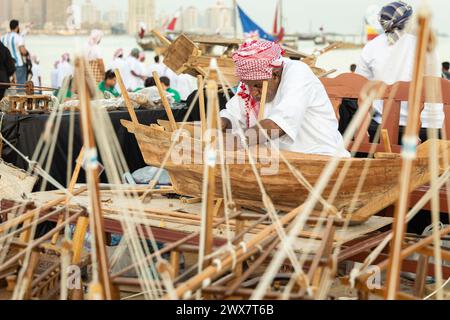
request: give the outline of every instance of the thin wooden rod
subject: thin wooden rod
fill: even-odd
[[[389,136],[388,131],[387,129],[381,129],[381,134],[386,153],[392,153],[392,149]]]
[[[258,121],[260,121],[264,120],[265,112],[265,107],[267,98],[268,88],[268,81],[266,80],[267,81],[263,81],[262,94],[260,103],[260,107],[258,117]]]
[[[202,132],[202,140],[206,131],[206,124],[207,126],[206,119],[205,103],[204,90],[204,81],[203,76],[199,75],[197,76],[198,86],[199,107],[199,109]]]
[[[68,196],[63,196],[63,197],[53,200],[49,202],[38,208],[32,210],[20,216],[13,219],[9,220],[4,223],[0,225],[0,233],[2,233],[9,229],[22,223],[26,220],[29,219],[43,211],[49,210],[54,207],[66,201],[67,197]],[[86,187],[83,187],[73,192],[73,196],[75,196],[82,193],[86,191]]]
[[[78,58],[75,64],[78,83],[77,85],[80,97],[80,112],[81,116],[80,119],[83,136],[83,141],[86,148],[87,160],[87,168],[86,173],[89,189],[89,196],[91,213],[93,218],[93,236],[95,240],[96,256],[98,265],[99,279],[99,283],[97,287],[95,283],[91,285],[99,289],[101,285],[102,295],[108,300],[113,300],[113,291],[109,275],[109,263],[108,254],[106,248],[106,237],[104,227],[99,190],[99,181],[97,151],[93,127],[94,123],[92,117],[92,113],[87,80],[85,76],[86,68],[86,63],[84,59]]]
[[[166,91],[163,88],[158,74],[155,70],[152,74],[159,92],[161,99],[161,101],[168,117],[172,130],[172,131],[176,131],[177,129],[177,125],[174,117],[172,111],[171,107],[169,103],[166,95]]]
[[[135,125],[139,124],[139,122],[135,111],[132,103],[129,97],[128,92],[125,86],[119,70],[117,69],[114,71],[123,97],[124,99],[125,104],[130,115],[132,121]]]
[[[389,257],[389,265],[387,275],[387,288],[385,292],[385,298],[391,301],[395,299],[400,286],[400,274],[402,262],[401,254],[406,228],[406,215],[408,208],[408,199],[411,181],[411,176],[413,163],[416,153],[413,149],[417,143],[418,125],[420,121],[420,108],[423,85],[423,79],[425,68],[425,62],[428,44],[430,37],[430,16],[428,12],[419,12],[418,23],[418,32],[416,54],[416,60],[412,79],[410,87],[408,119],[405,131],[404,144],[408,145],[403,154],[402,169],[400,175],[401,182],[399,199],[394,218],[393,229],[394,232]]]

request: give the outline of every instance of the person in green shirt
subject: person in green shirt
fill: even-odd
[[[181,97],[178,91],[175,90],[170,87],[170,79],[167,77],[164,76],[160,78],[161,83],[164,89],[173,96],[175,102],[177,103],[181,102]]]
[[[115,71],[109,70],[107,71],[106,71],[104,80],[99,84],[98,88],[103,94],[106,90],[107,91],[112,94],[116,98],[120,96],[120,93],[116,90],[115,85],[116,87],[116,76],[114,72]]]

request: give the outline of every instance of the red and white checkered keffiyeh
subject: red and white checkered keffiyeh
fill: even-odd
[[[241,80],[254,80],[254,81],[271,79],[273,75],[273,69],[282,67],[284,51],[280,45],[276,43],[264,40],[252,40],[241,45],[238,51],[232,55],[235,63],[237,75]],[[252,113],[256,118],[259,110],[259,104],[253,98],[247,85],[241,82],[240,90],[238,96],[245,102],[246,120],[247,128],[250,128],[250,117]]]
[[[284,54],[284,51],[278,43],[264,40],[252,40],[241,45],[238,51],[233,54],[233,58],[236,68],[237,76],[242,80],[266,80],[272,78],[273,69],[281,67],[283,64],[282,58]]]

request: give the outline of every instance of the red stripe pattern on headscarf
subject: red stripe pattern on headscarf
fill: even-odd
[[[233,54],[233,59],[236,66],[236,72],[238,77],[242,80],[266,80],[272,78],[272,73],[274,68],[281,67],[283,63],[282,58],[284,54],[284,51],[278,43],[264,40],[252,40],[241,45],[238,51]]]

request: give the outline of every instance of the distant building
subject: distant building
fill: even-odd
[[[107,24],[111,26],[119,25],[124,23],[125,21],[123,12],[118,9],[114,6],[111,7],[111,8],[106,11],[103,15],[103,21]]]
[[[137,34],[139,31],[139,25],[144,24],[150,31],[155,25],[155,0],[128,0],[128,30],[129,34]]]
[[[32,23],[34,28],[42,28],[45,23],[46,17],[46,0],[19,0],[9,1],[3,0],[1,7],[2,11],[4,10],[6,11],[1,13],[3,15],[2,20],[7,20],[16,19],[20,21],[22,25],[24,25]]]
[[[47,2],[52,0],[29,0],[30,6],[29,4],[30,12],[29,16],[30,16],[29,22],[33,24],[33,28],[39,29],[43,28],[46,22],[47,17],[46,6]]]
[[[88,29],[101,23],[101,12],[97,8],[92,2],[91,0],[88,0],[82,5],[81,10],[81,21],[82,27],[88,28]]]
[[[46,28],[52,30],[62,29],[66,29],[69,18],[69,14],[68,11],[72,4],[72,0],[56,0],[58,1],[50,0],[46,0],[46,12],[47,16],[46,21]]]
[[[2,0],[1,2],[0,0],[0,27],[3,29],[7,28],[9,24],[10,23],[8,23],[11,18],[11,11],[12,7],[11,5],[11,1],[6,1]]]
[[[233,33],[233,8],[228,6],[224,5],[222,1],[218,1],[215,5],[206,9],[206,28],[208,33],[221,34]]]
[[[183,10],[178,28],[181,29],[186,32],[195,32],[199,30],[200,28],[200,15],[199,10],[198,8],[194,6],[190,6]]]

